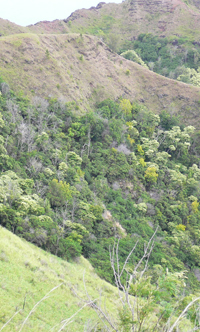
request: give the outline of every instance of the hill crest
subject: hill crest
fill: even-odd
[[[200,26],[200,19],[199,2],[192,3],[188,4],[182,0],[152,0],[148,1],[142,0],[127,0],[119,4],[111,3],[100,3],[97,7],[93,7],[89,9],[81,9],[76,11],[68,18],[63,21],[68,24],[71,31],[76,32],[80,32],[99,35],[99,30],[110,32],[117,34],[119,39],[128,40],[136,37],[141,33],[151,33],[163,36],[168,36],[172,35],[183,36],[186,32],[190,37],[190,35],[198,39]]]
[[[160,112],[163,108],[173,113],[182,112],[183,118],[187,118],[189,123],[196,124],[196,120],[195,115],[198,111],[198,102],[200,98],[200,89],[192,86],[163,77],[131,61],[125,59],[119,55],[111,51],[103,42],[94,36],[75,34],[53,35],[19,34],[19,35],[4,37],[0,39],[1,52],[0,65],[0,74],[10,85],[12,89],[20,91],[20,89],[30,96],[38,95],[42,97],[58,98],[67,101],[76,101],[83,112],[94,104],[108,98],[116,99],[120,97],[136,100],[144,104],[155,112]],[[187,113],[190,108],[191,112]]]

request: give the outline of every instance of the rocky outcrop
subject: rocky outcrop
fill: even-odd
[[[78,11],[73,12],[69,17],[63,20],[65,23],[69,23],[71,20],[71,22],[78,19],[82,17],[81,13],[78,9]]]
[[[83,10],[76,10],[76,11],[72,13],[69,17],[63,20],[65,23],[69,23],[71,20],[71,22],[75,20],[79,19],[83,17],[84,18],[85,16]],[[94,10],[98,10],[102,8],[102,7],[107,4],[105,2],[101,2],[96,6],[97,7],[93,6],[88,10],[90,11]]]
[[[100,9],[107,3],[104,2],[100,2],[96,7],[96,9]]]
[[[173,1],[175,0],[147,0],[149,1],[141,0],[131,0],[130,3],[130,7],[132,7],[128,10],[131,11],[135,13],[139,10],[142,10],[148,12],[152,14],[156,12],[164,13],[173,11],[177,5],[179,5],[183,3],[179,0]]]

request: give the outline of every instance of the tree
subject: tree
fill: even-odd
[[[101,321],[96,323],[94,332],[100,329],[100,331],[133,332],[141,332],[145,331],[152,332],[174,332],[175,330],[182,331],[196,331],[200,329],[199,307],[200,297],[186,296],[183,295],[186,287],[185,280],[185,271],[179,272],[170,272],[157,265],[151,271],[151,276],[148,271],[150,256],[153,250],[158,229],[157,227],[149,241],[144,246],[144,251],[142,256],[132,269],[129,266],[129,262],[133,253],[137,250],[138,240],[134,245],[121,267],[119,261],[120,240],[116,241],[110,251],[110,259],[116,285],[118,290],[119,300],[116,304],[117,317],[113,318],[101,304],[102,300],[102,296],[98,299],[92,299],[87,290],[84,274],[83,277],[85,292],[85,298],[81,295],[77,294],[77,289],[70,288],[83,304],[79,310],[67,319],[57,323],[53,328],[57,327],[61,331],[68,325],[77,314],[87,306],[96,311]],[[67,239],[62,238],[59,244],[59,253],[63,256],[69,259],[81,254],[81,237],[75,232],[72,233]],[[21,332],[30,316],[38,305],[45,299],[47,299],[49,294],[59,286],[52,289],[49,293],[38,302],[34,306],[20,327]],[[2,329],[7,326],[14,316],[20,312],[18,310],[8,322],[3,325]]]
[[[50,184],[49,189],[48,197],[50,200],[52,208],[53,207],[57,207],[64,206],[66,202],[72,198],[72,192],[70,188],[70,185],[65,182],[61,181],[60,182],[56,179],[53,179]]]
[[[166,273],[160,265],[155,265],[150,275],[148,271],[150,256],[153,250],[158,226],[149,241],[144,246],[144,251],[142,256],[132,269],[129,266],[129,262],[133,253],[137,250],[138,240],[129,253],[121,267],[119,260],[120,240],[116,241],[110,251],[110,261],[114,276],[116,286],[117,286],[120,304],[116,304],[116,309],[119,313],[117,319],[110,316],[106,309],[101,307],[101,303],[97,299],[93,300],[87,291],[86,284],[85,289],[86,299],[82,299],[83,303],[87,303],[97,312],[104,327],[100,331],[133,332],[151,331],[158,332],[173,332],[176,327],[180,331],[194,331],[199,330],[200,324],[200,319],[198,314],[199,310],[200,297],[195,298],[192,296],[183,296],[186,287],[185,278],[186,280],[185,271],[179,272],[170,272],[166,268]]]
[[[126,118],[129,118],[131,116],[132,106],[130,100],[126,99],[122,99],[120,102],[120,107],[124,114]]]
[[[147,182],[151,184],[157,182],[158,174],[156,172],[156,168],[154,167],[148,167],[146,171],[145,172],[145,178],[147,181]]]
[[[139,64],[144,67],[148,69],[148,67],[138,54],[133,50],[130,50],[126,51],[120,54],[122,56],[126,59],[130,60]]]

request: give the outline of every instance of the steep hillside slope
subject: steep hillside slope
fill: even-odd
[[[27,27],[23,27],[16,24],[7,20],[0,18],[0,36],[4,36],[13,34],[29,32],[29,28]]]
[[[105,44],[95,37],[77,34],[52,35],[20,34],[0,38],[1,55],[0,58],[0,74],[10,85],[12,89],[20,91],[20,89],[29,95],[38,95],[46,97],[56,97],[68,101],[76,101],[81,110],[86,110],[96,102],[109,98],[119,98],[120,96],[143,103],[156,112],[166,109],[173,113],[181,112],[181,114],[187,122],[198,126],[197,120],[200,96],[200,89],[165,78],[150,71],[137,64],[125,59],[111,51]]]
[[[118,36],[119,42],[123,40],[130,40],[142,33],[151,33],[162,36],[175,35],[182,36],[186,35],[198,39],[200,34],[199,30],[200,26],[200,13],[197,7],[191,5],[187,5],[187,2],[182,0],[153,0],[149,1],[143,0],[127,0],[119,4],[108,3],[110,4],[100,3],[97,7],[93,7],[89,10],[83,9],[75,11],[70,17],[64,20],[73,32],[80,32],[94,34],[98,35],[103,34],[112,33]]]
[[[75,294],[86,298],[84,292],[83,275],[85,279],[87,290],[93,299],[99,298],[99,292],[101,291],[110,298],[106,300],[108,310],[113,310],[114,304],[118,298],[117,290],[114,287],[97,277],[89,263],[82,257],[78,263],[70,263],[60,259],[42,250],[19,238],[0,226],[0,235],[1,239],[0,244],[0,296],[1,300],[0,321],[0,330],[12,315],[21,309],[21,310],[7,326],[4,330],[6,332],[19,330],[22,323],[34,305],[46,295],[50,290],[59,285],[61,286],[53,291],[47,299],[38,306],[28,320],[24,328],[24,331],[58,331],[61,321],[70,317],[84,305],[81,301]],[[83,331],[85,324],[92,325],[98,316],[87,306],[74,317],[70,327],[70,331]]]

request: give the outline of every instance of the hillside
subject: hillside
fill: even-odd
[[[44,331],[93,332],[97,331],[172,332],[176,329],[182,332],[194,331],[200,328],[199,304],[200,300],[200,50],[200,0],[126,0],[119,4],[101,2],[96,7],[75,11],[68,19],[39,22],[24,28],[8,21],[0,19],[0,243],[0,319],[0,331]],[[65,320],[72,317],[65,328],[61,327]],[[49,292],[50,296],[39,302]],[[37,302],[39,306],[31,312]]]
[[[127,59],[140,63],[137,58],[139,56],[149,69],[164,76],[196,86],[200,86],[200,76],[199,72],[200,64],[200,53],[199,34],[200,20],[199,1],[173,0],[157,1],[133,0],[135,1],[127,0],[119,4],[107,3],[101,2],[95,7],[88,9],[81,9],[76,11],[63,21],[71,32],[84,33],[97,36],[103,40],[113,51],[123,55]],[[123,53],[129,50],[134,50],[134,56]],[[50,29],[50,25],[45,26],[40,26],[47,29],[43,31]]]
[[[0,37],[8,35],[12,35],[13,34],[29,32],[29,28],[23,27],[16,24],[7,20],[0,18]]]
[[[42,33],[43,34],[63,34],[71,32],[68,26],[63,20],[57,20],[59,19],[52,21],[41,21],[31,25],[26,28],[29,28],[30,32],[38,34]]]
[[[22,309],[7,326],[4,330],[5,332],[18,331],[21,325],[35,304],[45,296],[50,291],[55,287],[60,285],[61,286],[51,293],[49,297],[40,304],[28,320],[24,328],[25,331],[57,331],[61,326],[61,321],[70,317],[80,309],[84,304],[79,298],[87,299],[84,289],[83,277],[85,281],[87,289],[92,299],[96,299],[100,298],[100,292],[104,293],[104,302],[106,296],[106,304],[108,311],[114,311],[115,302],[119,299],[115,288],[98,277],[89,263],[82,257],[77,262],[70,263],[48,253],[21,239],[0,226],[0,278],[1,282],[0,293],[1,302],[0,323],[0,330],[7,321],[19,310]],[[93,325],[98,318],[96,313],[87,305],[83,310],[78,313],[73,319],[70,325],[70,331],[74,332],[79,331],[84,331],[84,327]]]
[[[70,263],[48,253],[38,248],[13,234],[0,226],[0,274],[1,282],[0,293],[1,301],[0,324],[0,329],[6,332],[21,331],[45,331],[60,332],[61,330],[72,332],[94,331],[97,328],[100,332],[108,331],[109,326],[101,319],[102,315],[96,312],[92,307],[92,303],[97,304],[110,320],[112,317],[113,323],[119,321],[121,316],[119,310],[122,310],[117,289],[99,278],[95,273],[88,261],[81,257],[76,262]],[[192,326],[188,319],[185,317],[179,325],[179,331],[183,332],[187,332]],[[65,328],[61,329],[65,322],[66,322]],[[145,328],[149,328],[149,321]],[[150,315],[154,316],[153,311]]]
[[[129,40],[133,39],[142,33],[153,33],[154,35],[165,36],[173,35],[174,36],[183,36],[187,35],[197,40],[198,40],[200,27],[200,13],[199,9],[183,0],[166,0],[162,1],[158,0],[153,0],[149,1],[143,0],[127,0],[119,4],[115,4],[111,3],[107,4],[101,2],[97,7],[93,7],[89,10],[83,9],[77,10],[68,18],[64,20],[73,32],[79,32],[98,35],[112,33],[119,38],[119,43],[123,40]]]
[[[200,9],[200,1],[198,0],[189,0],[188,3],[195,6],[196,8]]]
[[[77,114],[77,105],[73,103],[60,103],[54,99],[45,100],[35,96],[32,104],[20,94],[16,95],[2,81],[0,99],[0,150],[1,154],[0,171],[0,224],[9,230],[41,248],[34,250],[32,244],[30,251],[26,243],[1,228],[0,270],[4,274],[1,278],[3,306],[1,310],[1,321],[4,325],[13,312],[13,304],[18,309],[26,304],[25,308],[15,318],[13,325],[8,324],[8,329],[14,327],[21,332],[20,325],[35,303],[52,288],[59,278],[63,285],[54,305],[52,298],[50,304],[41,306],[41,314],[31,316],[32,320],[28,324],[28,329],[45,330],[65,318],[62,305],[63,297],[70,316],[74,311],[69,310],[73,304],[73,310],[81,309],[85,293],[77,264],[69,264],[70,261],[84,263],[81,254],[90,261],[98,275],[112,284],[118,283],[113,275],[113,267],[118,266],[120,282],[118,286],[124,293],[121,308],[118,301],[109,288],[102,289],[102,293],[113,299],[107,303],[112,314],[113,330],[118,331],[123,325],[130,331],[129,327],[134,326],[139,331],[141,325],[152,331],[160,332],[174,322],[184,308],[199,296],[200,246],[199,219],[200,180],[198,135],[194,127],[182,125],[179,117],[172,116],[165,111],[158,116],[143,106],[125,99],[115,102],[110,99],[98,104],[94,110],[81,116]],[[69,327],[68,331],[83,331],[85,321],[90,332],[91,324],[102,331],[106,330],[94,316],[87,312],[73,321],[75,328]],[[195,304],[178,326],[181,332],[189,330],[198,323]],[[93,291],[93,282],[90,278],[89,294],[96,299],[97,293]],[[131,303],[132,296],[136,296],[134,302],[138,309],[136,315]],[[129,279],[129,287],[128,295],[122,285]],[[40,255],[42,248],[55,255],[54,259],[48,253]],[[98,277],[95,281],[95,290],[99,288]],[[116,238],[121,239],[116,247]],[[75,299],[68,295],[69,290]],[[113,264],[111,268],[109,253]],[[79,300],[76,307],[76,296]],[[60,265],[68,270],[63,270]]]
[[[94,36],[90,36],[77,34],[45,35],[29,34],[22,34],[7,36],[0,39],[1,54],[0,61],[0,74],[4,79],[16,91],[24,91],[29,97],[34,96],[47,96],[52,98],[56,97],[65,101],[76,101],[81,111],[84,111],[89,108],[95,103],[103,100],[107,98],[112,98],[116,99],[122,96],[131,100],[136,100],[144,104],[151,109],[158,113],[163,109],[165,109],[175,114],[179,113],[187,123],[198,125],[197,117],[200,97],[200,89],[162,77],[135,63],[125,59],[113,52],[101,41]]]
[[[31,98],[37,96],[56,98],[65,101],[76,101],[80,113],[92,108],[94,104],[108,98],[117,99],[121,97],[140,102],[158,114],[163,108],[173,114],[181,114],[182,120],[186,123],[198,125],[199,102],[200,98],[198,66],[200,66],[200,53],[198,41],[200,28],[200,12],[198,8],[199,1],[186,3],[182,0],[146,1],[133,1],[127,0],[119,4],[100,2],[97,7],[77,10],[68,18],[64,20],[47,21],[39,22],[26,28],[21,27],[2,19],[0,23],[2,34],[0,41],[1,52],[0,61],[0,74],[13,90],[23,92]],[[121,47],[124,50],[137,48],[136,50],[145,62],[146,68],[124,58],[111,50],[119,51]],[[137,41],[137,36],[142,33],[152,33],[158,40],[144,37],[142,42]],[[156,72],[172,79],[167,79],[147,69],[148,66]],[[197,88],[184,84],[178,81],[194,84]],[[162,48],[155,53],[154,50],[163,43]],[[194,68],[192,74],[189,68]],[[172,78],[180,80],[175,82]]]
[[[143,0],[126,0],[119,4],[100,2],[96,7],[92,7],[89,9],[80,9],[75,11],[68,17],[62,20],[56,20],[52,22],[38,22],[37,24],[29,26],[30,30],[34,32],[39,32],[48,33],[53,30],[54,33],[69,32],[78,32],[101,36],[107,35],[109,33],[117,36],[117,43],[121,43],[122,40],[130,40],[135,38],[142,33],[152,33],[163,37],[171,35],[183,37],[187,35],[198,41],[200,23],[199,19],[200,15],[200,4],[198,0],[166,0],[162,1],[158,0],[153,0],[149,1]]]

